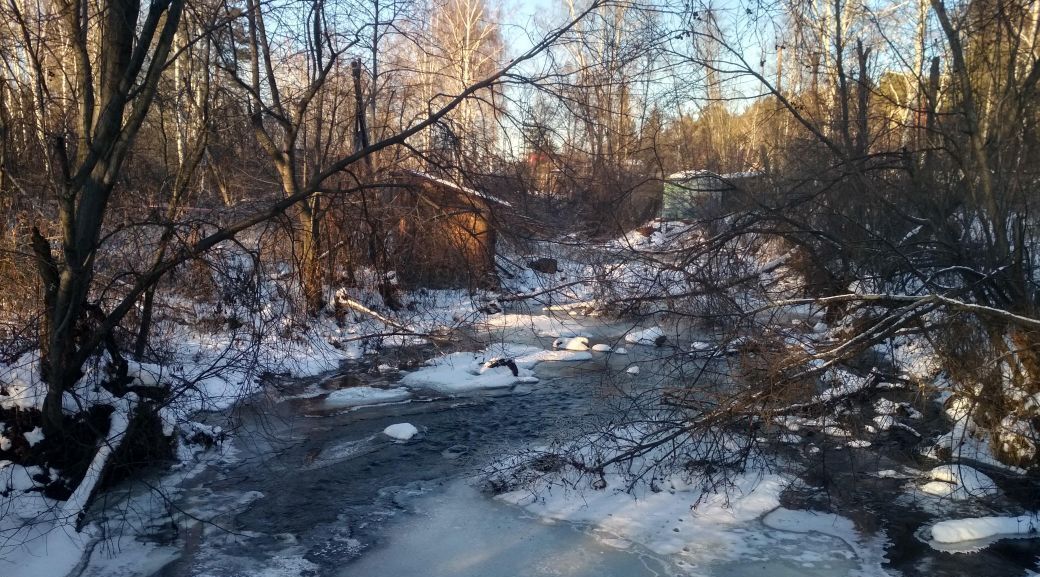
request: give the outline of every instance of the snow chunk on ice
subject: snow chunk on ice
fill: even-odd
[[[622,347],[618,347],[618,348],[614,350],[614,354],[621,355],[626,355],[628,352],[626,348]]]
[[[418,429],[413,425],[409,423],[398,423],[385,428],[383,432],[386,435],[397,440],[406,441],[418,434]]]
[[[660,327],[656,326],[644,330],[632,332],[625,336],[625,340],[630,343],[642,345],[656,345],[661,338],[666,338],[663,330]]]
[[[533,375],[530,369],[540,362],[551,360],[588,360],[592,355],[588,352],[564,351],[544,351],[536,347],[512,344],[501,344],[489,348],[483,352],[457,352],[441,356],[427,362],[425,366],[404,376],[399,384],[409,387],[427,387],[446,393],[459,393],[478,390],[510,387],[520,382],[527,382]],[[509,366],[488,367],[486,362],[496,358],[513,359],[518,371],[515,376]]]
[[[638,365],[632,365],[626,369],[626,373],[634,375],[638,375],[640,371],[640,369]]]
[[[927,474],[931,481],[920,487],[921,491],[930,495],[958,500],[964,500],[974,497],[979,497],[996,494],[997,490],[995,482],[989,477],[973,468],[963,465],[943,465],[933,469]]]
[[[43,431],[41,427],[36,427],[30,431],[23,434],[23,435],[30,446],[34,446],[40,442],[44,439],[44,435]]]
[[[955,543],[989,538],[1002,535],[1013,536],[1035,536],[1040,528],[1040,521],[1036,512],[1032,514],[1015,517],[983,517],[941,521],[933,526],[931,533],[934,540],[940,543]]]
[[[518,366],[530,368],[541,362],[552,361],[582,361],[589,360],[593,358],[592,354],[588,352],[561,350],[554,351],[544,350],[520,356],[515,359]]]
[[[602,344],[596,344],[591,347],[593,351],[602,352],[610,352],[611,348],[609,345],[600,343]]]
[[[571,351],[587,351],[590,349],[589,344],[589,338],[580,336],[567,339],[557,339],[553,344],[553,348]]]
[[[864,440],[853,440],[846,443],[846,446],[853,448],[866,448],[871,446],[871,442]]]
[[[344,408],[396,402],[407,400],[411,393],[405,388],[381,389],[364,386],[358,386],[334,391],[327,396],[324,402],[327,407]]]

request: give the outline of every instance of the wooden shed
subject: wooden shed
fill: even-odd
[[[386,189],[390,191],[387,209],[392,213],[393,227],[389,239],[399,282],[407,288],[470,288],[496,285],[495,262],[496,230],[492,219],[494,208],[509,207],[508,203],[484,192],[463,186],[446,179],[415,171],[394,172]]]

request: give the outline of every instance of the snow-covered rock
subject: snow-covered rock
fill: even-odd
[[[644,330],[631,332],[625,336],[625,340],[630,343],[642,345],[658,345],[662,340],[667,338],[663,330],[658,325]]]
[[[935,524],[931,529],[932,538],[939,543],[956,543],[989,538],[1002,535],[1013,536],[1035,536],[1040,528],[1040,521],[1036,512],[1032,514],[1015,517],[988,517],[970,518],[942,521]]]
[[[383,432],[386,435],[394,439],[402,441],[406,441],[412,438],[418,433],[418,429],[413,425],[409,423],[398,423],[385,428]]]
[[[556,339],[553,344],[553,348],[559,350],[578,351],[581,352],[590,350],[589,341],[587,337],[580,336],[567,339]]]
[[[626,373],[633,375],[638,375],[640,372],[640,367],[637,365],[631,365],[633,366],[629,366],[626,370]]]
[[[613,350],[614,354],[621,355],[627,355],[628,353],[627,349],[623,347],[619,347]]]
[[[558,350],[555,351],[543,350],[526,354],[516,358],[518,366],[530,368],[541,362],[554,361],[583,361],[593,359],[592,353],[585,351],[580,351]]]
[[[587,351],[563,350],[543,350],[538,347],[509,343],[492,346],[482,352],[459,352],[447,354],[428,361],[425,366],[404,376],[399,383],[404,386],[430,388],[446,393],[458,393],[483,389],[506,388],[522,382],[537,382],[532,371],[533,367],[542,362],[559,361],[583,361],[593,359],[592,353]],[[487,362],[497,359],[511,359],[518,372],[514,375],[507,363]]]
[[[943,465],[930,470],[927,477],[931,480],[920,487],[921,491],[929,495],[956,500],[964,500],[996,494],[998,489],[994,481],[984,474],[969,466],[954,464],[956,465]]]
[[[524,364],[519,355],[541,350],[536,347],[504,345],[482,352],[455,352],[432,359],[423,367],[406,375],[400,380],[400,384],[407,387],[430,388],[446,393],[457,393],[485,389],[503,388],[515,385],[520,377],[533,376],[529,369],[533,364]],[[518,374],[514,375],[510,367],[504,365],[492,367],[486,361],[497,358],[512,358],[518,368]]]
[[[405,388],[401,387],[390,389],[382,389],[364,386],[359,386],[338,390],[331,393],[325,398],[324,405],[331,408],[345,408],[404,401],[410,397],[410,392]]]
[[[610,345],[599,343],[601,344],[596,344],[591,347],[592,350],[598,352],[610,352],[611,350]]]
[[[847,430],[840,427],[834,426],[827,426],[822,429],[823,434],[834,437],[851,437],[851,433]]]

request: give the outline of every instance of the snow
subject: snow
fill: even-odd
[[[613,352],[618,355],[627,355],[628,353],[627,349],[623,347],[617,347]]]
[[[44,439],[44,435],[43,431],[41,427],[36,427],[30,431],[23,434],[30,447],[34,446],[40,442]]]
[[[779,505],[779,495],[786,483],[782,477],[758,472],[750,472],[734,478],[734,489],[729,495],[702,490],[675,477],[664,481],[665,491],[638,490],[631,493],[616,489],[625,486],[621,479],[607,474],[607,489],[596,491],[581,491],[557,488],[535,494],[526,489],[500,495],[499,499],[522,506],[530,512],[547,519],[585,524],[610,537],[638,543],[659,555],[679,555],[693,551],[710,558],[736,558],[745,553],[750,553],[749,544],[735,538],[729,531],[754,520]],[[706,543],[717,545],[705,550]]]
[[[0,408],[7,409],[42,409],[43,401],[46,395],[46,387],[39,376],[39,357],[38,353],[26,356],[10,366],[0,363],[0,385]]]
[[[837,421],[833,417],[823,416],[816,418],[811,418],[789,415],[775,416],[773,421],[791,431],[800,431],[802,427],[827,428],[836,428]]]
[[[843,369],[831,368],[824,374],[823,379],[835,385],[826,389],[816,396],[814,400],[818,402],[827,402],[839,399],[854,394],[863,390],[871,383],[871,379],[867,377],[861,377]]]
[[[876,401],[874,406],[875,412],[881,415],[893,415],[897,413],[899,406],[898,404],[886,398],[881,398]]]
[[[1040,529],[1040,520],[1037,513],[1013,517],[984,517],[947,520],[936,523],[931,530],[932,539],[940,543],[956,543],[990,538],[1000,536],[1024,536],[1035,537]]]
[[[927,382],[933,379],[941,371],[942,363],[939,356],[934,350],[931,344],[927,339],[914,336],[899,335],[892,340],[892,359],[895,365],[905,372],[908,377],[921,382]]]
[[[538,347],[509,343],[492,346],[481,352],[457,352],[443,355],[427,362],[425,366],[404,376],[399,384],[412,388],[429,388],[445,393],[454,394],[478,390],[510,387],[521,382],[537,382],[532,370],[538,364],[544,362],[571,362],[591,360],[593,356],[589,351],[561,350],[544,350]],[[497,358],[513,358],[519,374],[514,376],[510,368],[503,366],[492,368],[486,366],[488,361]]]
[[[538,350],[515,358],[515,360],[518,366],[527,368],[529,369],[542,362],[570,362],[591,360],[594,356],[588,352],[561,350],[556,351],[544,350]]]
[[[876,476],[879,478],[906,479],[912,478],[912,475],[901,473],[898,471],[891,469],[886,469],[884,470],[877,471]]]
[[[383,389],[366,386],[357,386],[338,390],[331,393],[324,399],[324,406],[331,408],[348,408],[405,401],[410,398],[410,392],[405,388],[401,387],[389,389]]]
[[[956,465],[944,465],[934,468],[926,474],[930,480],[919,488],[923,493],[937,497],[958,500],[964,500],[994,495],[999,491],[995,482],[989,477],[973,468],[960,464]]]
[[[506,207],[513,206],[508,202],[486,193],[469,188],[448,180],[442,179],[421,171],[406,169],[405,171],[423,179],[429,180],[456,190],[470,196],[490,201]]]
[[[441,356],[427,362],[427,366],[405,375],[400,381],[401,385],[411,388],[429,388],[445,393],[457,393],[477,390],[510,387],[518,382],[518,377],[513,375],[509,367],[503,366],[491,368],[485,366],[486,361],[492,359],[495,355],[470,352],[457,352]],[[520,376],[531,376],[530,369],[520,368]]]
[[[829,436],[845,438],[847,437],[851,437],[851,433],[847,430],[840,427],[833,426],[829,426],[822,429],[822,433]]]
[[[945,414],[953,421],[958,421],[969,418],[976,408],[977,402],[962,396],[954,396],[949,399],[945,405],[944,410]]]
[[[124,397],[123,402],[118,404],[110,417],[110,423],[107,437],[98,448],[95,456],[89,466],[84,478],[70,497],[62,506],[63,515],[66,519],[75,517],[83,512],[96,486],[100,479],[109,457],[119,446],[129,425],[129,419],[137,403],[136,395],[129,393]]]
[[[663,337],[665,337],[665,333],[658,325],[647,329],[631,332],[625,335],[625,339],[628,343],[643,345],[656,345],[658,340]]]
[[[4,502],[5,514],[0,517],[0,534],[4,535],[4,542],[0,543],[0,573],[6,577],[48,577],[68,574],[80,561],[84,552],[100,538],[99,529],[93,525],[87,525],[83,531],[76,531],[76,523],[95,488],[110,455],[118,448],[129,423],[129,416],[137,401],[136,396],[131,393],[118,403],[110,417],[109,432],[98,448],[82,481],[67,501],[58,504],[40,494],[32,477],[43,472],[39,467],[24,467],[5,461],[0,462],[0,480],[6,477],[7,483],[1,483],[12,497]]]
[[[418,429],[413,425],[409,423],[398,423],[385,428],[383,432],[386,435],[394,439],[402,441],[406,441],[418,434]]]
[[[665,179],[669,181],[677,180],[681,181],[703,176],[711,176],[718,177],[720,176],[711,171],[703,169],[691,169],[677,172],[670,174]]]
[[[633,366],[629,366],[626,370],[626,373],[633,375],[638,375],[640,372],[640,367],[637,365],[631,365]]]
[[[18,538],[26,541],[10,552],[18,555],[0,554],[0,573],[6,577],[53,577],[68,574],[77,566],[84,552],[99,536],[95,527],[89,527],[86,531],[78,533],[66,524],[55,522],[52,515],[46,515],[47,520],[39,519],[39,524],[27,528]],[[12,548],[6,545],[0,551]]]
[[[571,351],[586,351],[590,350],[588,337],[580,336],[578,337],[574,337],[567,340],[561,339],[557,339],[553,344],[553,349],[561,349]]]
[[[609,352],[612,350],[610,345],[599,343],[601,344],[596,344],[591,347],[592,350],[598,352]]]

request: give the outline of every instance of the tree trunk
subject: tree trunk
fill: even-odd
[[[299,216],[301,227],[301,238],[298,242],[299,253],[300,281],[306,308],[309,315],[317,315],[324,307],[323,267],[321,266],[320,249],[321,244],[320,232],[321,210],[319,197],[312,201],[303,203]]]

